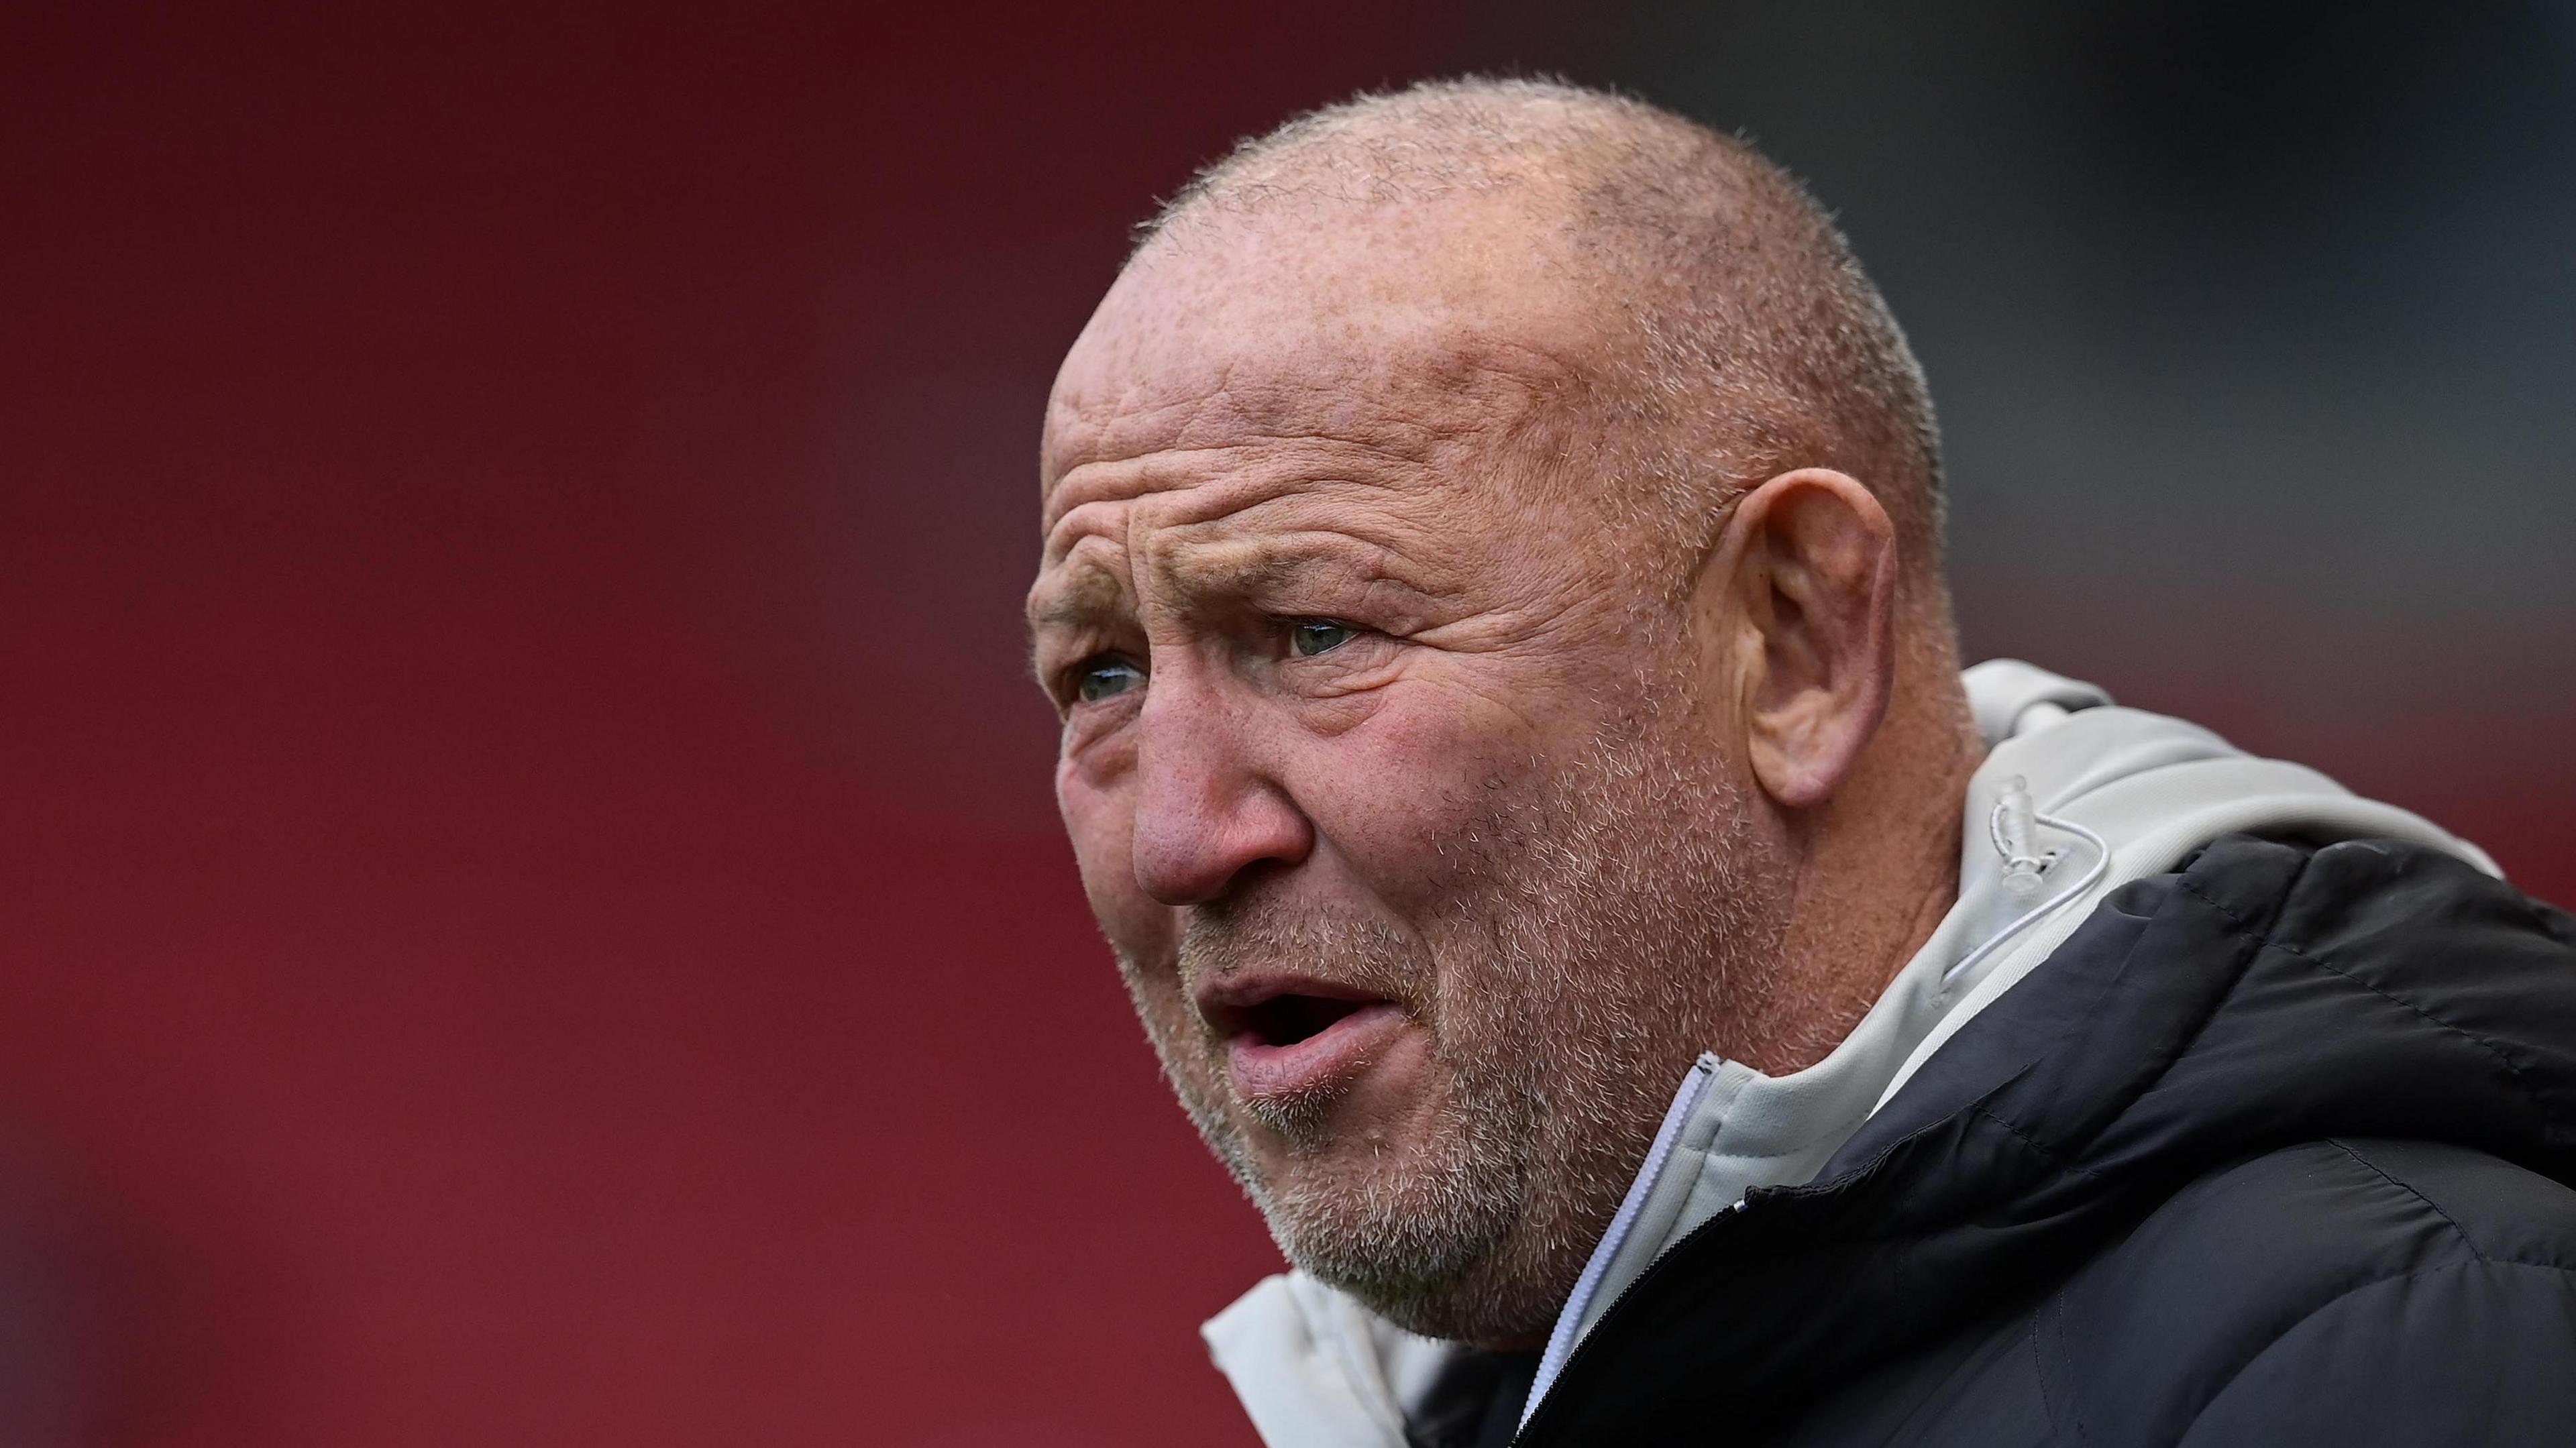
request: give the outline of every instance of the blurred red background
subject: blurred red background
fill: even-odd
[[[1332,4],[870,13],[854,6],[719,12],[12,6],[0,61],[0,1359],[0,1400],[33,1442],[1071,1445],[1249,1442],[1192,1329],[1276,1257],[1169,1101],[1088,921],[1047,793],[1053,721],[1018,675],[1017,604],[1035,553],[1033,445],[1048,375],[1122,255],[1125,226],[1230,138],[1357,87],[1479,64],[1670,77],[1658,12]],[[2576,895],[2563,582],[2444,534],[2431,542],[2475,599],[2430,633],[2279,581],[2193,576],[2186,543],[2071,533],[2046,565],[1962,539],[1962,595],[1974,652],[2018,651],[2344,774],[2484,840],[2542,894]],[[1963,316],[1917,258],[1974,253],[1958,236],[1909,237],[1905,192],[1858,168],[1854,226],[1944,381],[1980,375]],[[2512,497],[2563,510],[2566,453],[2543,451]],[[1962,534],[2034,535],[1963,481]],[[1795,48],[1756,27],[1745,46],[1810,68],[1884,50]],[[2095,558],[2070,603],[2028,606],[2070,558]]]

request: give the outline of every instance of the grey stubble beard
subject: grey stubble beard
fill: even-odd
[[[1625,721],[1534,790],[1434,846],[1449,870],[1444,907],[1409,933],[1377,921],[1292,914],[1261,896],[1191,916],[1181,947],[1182,980],[1255,963],[1307,970],[1407,1001],[1431,1036],[1432,1129],[1416,1150],[1330,1170],[1332,1094],[1264,1104],[1233,1100],[1221,1047],[1196,1020],[1165,1021],[1150,1007],[1136,961],[1120,961],[1167,1074],[1195,1126],[1255,1202],[1289,1261],[1407,1330],[1435,1337],[1504,1344],[1543,1333],[1622,1197],[1687,1063],[1760,1004],[1774,984],[1758,966],[1776,947],[1784,914],[1756,845],[1744,796],[1711,756]],[[1292,1167],[1274,1182],[1259,1167],[1234,1112],[1283,1141]]]

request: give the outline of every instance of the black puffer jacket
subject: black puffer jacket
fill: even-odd
[[[2576,975],[2576,921],[2442,854],[2385,842],[2297,845],[2230,836],[2168,874],[2121,889],[2040,968],[1968,1023],[1808,1186],[1764,1190],[1676,1245],[1609,1311],[1514,1443],[1522,1445],[1783,1444],[2338,1444],[2576,1444]]]

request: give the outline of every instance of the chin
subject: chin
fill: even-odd
[[[1433,1279],[1335,1278],[1324,1269],[1341,1264],[1297,1262],[1308,1273],[1349,1294],[1375,1314],[1409,1332],[1429,1338],[1464,1342],[1496,1350],[1519,1350],[1543,1345],[1572,1282],[1556,1283],[1530,1271],[1531,1264],[1517,1262],[1506,1244],[1500,1244],[1462,1272]]]
[[[1352,1297],[1395,1325],[1424,1336],[1505,1348],[1544,1337],[1581,1264],[1579,1253],[1567,1262],[1529,1240],[1520,1173],[1506,1169],[1465,1175],[1450,1163],[1321,1162],[1297,1160],[1252,1193],[1284,1255],[1298,1268]]]

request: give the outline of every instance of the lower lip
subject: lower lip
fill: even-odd
[[[1296,1096],[1351,1081],[1382,1052],[1404,1026],[1405,1014],[1394,1003],[1382,1002],[1366,1006],[1341,1018],[1321,1032],[1293,1044],[1273,1045],[1238,1037],[1229,1044],[1229,1069],[1237,1092],[1246,1099]]]

